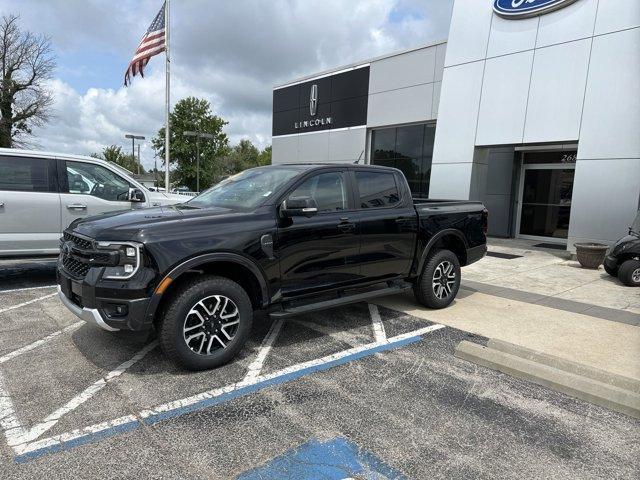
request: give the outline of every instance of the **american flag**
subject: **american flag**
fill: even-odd
[[[131,84],[131,76],[135,76],[139,73],[144,78],[144,68],[152,57],[164,51],[165,51],[165,14],[166,2],[165,2],[143,37],[127,69],[124,79],[124,85],[127,86]]]

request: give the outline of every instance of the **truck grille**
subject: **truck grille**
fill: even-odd
[[[68,232],[64,232],[63,237],[64,241],[69,241],[79,248],[87,250],[93,247],[92,241],[72,234]]]
[[[84,278],[88,272],[89,268],[90,268],[89,264],[84,263],[79,261],[75,259],[70,256],[63,256],[63,261],[62,261],[64,269],[75,277]]]

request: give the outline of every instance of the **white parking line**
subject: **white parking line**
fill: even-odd
[[[66,327],[62,329],[52,333],[43,338],[4,355],[0,357],[0,365],[18,356],[28,352],[35,349],[44,344],[54,339],[63,333],[73,330],[77,328],[83,324],[83,322],[77,322]]]
[[[249,383],[260,374],[267,356],[276,340],[283,324],[283,320],[276,320],[272,325],[268,333],[262,343],[257,356],[249,366],[247,373],[244,378],[240,383]]]
[[[377,305],[373,304],[368,304],[370,315],[371,316],[374,335],[376,342],[382,343],[387,341],[387,337],[386,333],[385,328],[381,319]]]
[[[2,309],[0,309],[0,314],[12,310],[31,304],[47,298],[49,298],[57,295],[57,292],[50,294],[34,299],[30,300],[26,302]]]
[[[7,410],[6,412],[14,426],[5,430],[5,435],[9,446],[13,447],[36,440],[55,425],[65,415],[71,412],[90,399],[107,385],[111,381],[118,377],[129,368],[140,360],[155,347],[159,344],[155,341],[143,348],[130,359],[126,361],[100,379],[95,382],[70,400],[64,405],[49,415],[41,422],[29,429],[25,429],[17,420],[13,411],[13,406],[9,402],[6,406]],[[6,405],[0,405],[0,420],[5,416],[3,408]],[[0,384],[0,399],[6,392],[5,388]]]
[[[30,287],[20,288],[14,289],[0,290],[0,294],[4,293],[8,293],[24,291],[35,290],[51,288],[54,288],[58,286],[54,284],[54,285],[39,286],[35,287]]]
[[[135,415],[127,415],[108,421],[88,426],[32,442],[12,447],[16,454],[29,456],[33,452],[43,454],[60,447],[78,445],[91,440],[92,436],[102,437],[136,429],[143,424],[150,424],[211,405],[253,392],[270,385],[275,385],[298,378],[305,374],[321,371],[370,354],[402,346],[403,342],[417,340],[423,335],[444,328],[444,325],[435,324],[393,337],[382,343],[375,342],[362,345],[320,358],[290,366],[268,374],[256,376],[248,382],[240,382],[217,388],[157,406],[151,409],[142,410]]]

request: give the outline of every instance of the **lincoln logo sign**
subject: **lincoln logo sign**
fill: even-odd
[[[295,129],[300,129],[328,125],[332,125],[332,117],[323,117],[319,118],[312,118],[309,120],[299,121],[294,123]],[[309,102],[309,112],[311,117],[315,117],[317,112],[318,100],[318,88],[317,84],[313,84],[310,89]]]
[[[311,116],[315,116],[316,114],[318,98],[318,91],[317,84],[315,84],[311,86],[310,95],[310,114]]]
[[[577,0],[494,0],[494,4],[493,8],[496,13],[502,17],[514,19],[525,18],[542,14],[564,7],[572,3]]]

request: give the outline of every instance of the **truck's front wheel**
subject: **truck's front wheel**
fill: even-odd
[[[246,292],[236,283],[226,278],[213,276],[203,276],[190,281],[181,286],[169,302],[160,326],[160,343],[165,354],[170,358],[186,368],[193,370],[202,370],[217,367],[230,361],[242,348],[250,334],[253,314],[251,302]]]
[[[417,300],[422,304],[433,309],[439,309],[447,307],[455,298],[459,289],[461,277],[460,265],[457,257],[453,252],[443,249],[430,253],[425,263],[422,273],[414,285],[414,293]]]

